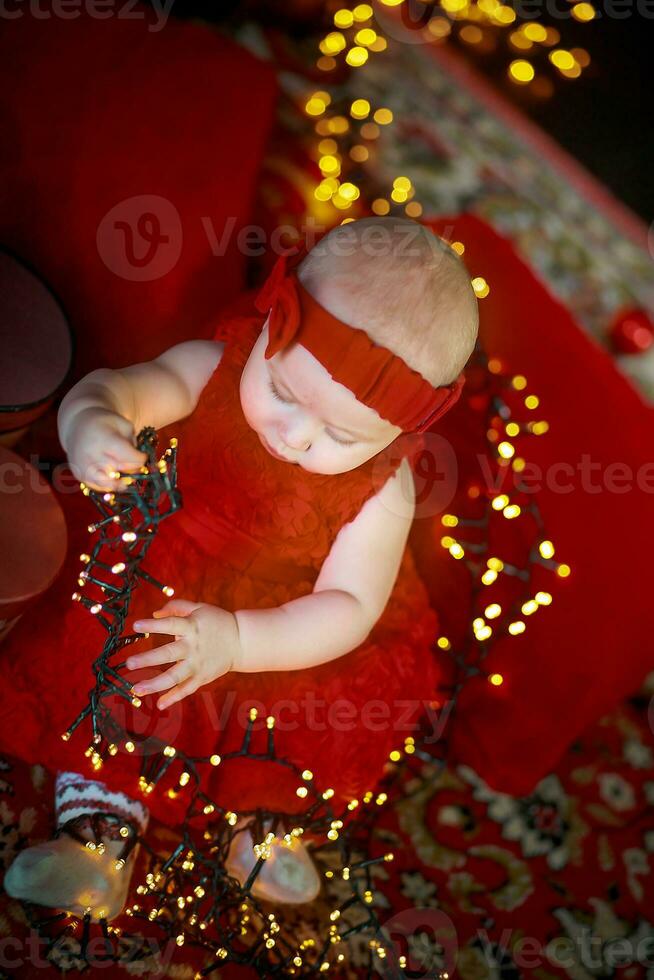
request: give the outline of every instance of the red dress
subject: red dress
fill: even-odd
[[[176,597],[214,604],[228,610],[275,607],[309,593],[338,533],[395,470],[405,454],[411,460],[422,444],[422,435],[402,435],[391,446],[350,472],[333,475],[313,474],[270,456],[242,415],[238,380],[266,318],[252,314],[249,302],[222,319],[214,337],[226,341],[223,356],[191,416],[160,431],[160,453],[173,435],[179,439],[178,484],[185,506],[163,522],[142,566],[160,581],[174,587]],[[266,751],[265,715],[274,715],[276,753],[313,772],[319,790],[330,788],[345,802],[374,788],[392,749],[400,747],[412,732],[426,703],[437,698],[441,670],[437,650],[438,622],[407,545],[393,591],[384,612],[362,645],[325,664],[300,670],[240,674],[233,671],[161,713],[150,695],[137,710],[121,701],[116,708],[136,731],[155,735],[192,756],[222,755],[241,746],[250,706],[260,709],[250,748]],[[121,751],[95,773],[83,753],[91,737],[87,720],[67,743],[59,738],[86,703],[93,680],[90,667],[108,635],[95,618],[69,596],[75,590],[80,551],[88,549],[86,525],[97,514],[91,502],[76,492],[68,501],[73,540],[69,562],[57,583],[18,624],[0,647],[0,668],[6,690],[0,726],[0,750],[54,769],[73,769],[137,797],[140,758]],[[218,767],[202,766],[203,788],[216,802],[237,812],[258,806],[298,812],[308,805],[295,794],[299,778],[279,764],[239,759]],[[172,800],[161,783],[144,801],[159,819],[173,826],[188,806],[184,791]],[[135,591],[126,626],[161,607],[167,599],[144,583]],[[161,636],[134,644],[133,652],[173,640]],[[143,678],[167,667],[141,672]]]

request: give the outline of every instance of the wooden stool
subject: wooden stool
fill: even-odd
[[[73,338],[64,312],[53,294],[40,278],[9,252],[0,250],[0,382],[0,445],[13,446],[25,433],[30,423],[47,411],[71,371],[73,354]]]
[[[0,569],[0,641],[4,638],[26,609],[48,589],[57,576],[64,562],[67,546],[67,531],[63,512],[49,484],[31,464],[4,446],[0,445]]]

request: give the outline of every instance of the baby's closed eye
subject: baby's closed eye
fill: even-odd
[[[285,404],[292,404],[292,400],[285,399],[278,390],[271,379],[269,382],[269,387],[274,397],[278,400]],[[357,440],[348,440],[339,438],[327,429],[326,430],[328,436],[336,443],[346,446],[357,445]]]

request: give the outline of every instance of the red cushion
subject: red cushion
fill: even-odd
[[[537,393],[542,403],[530,416],[547,420],[551,426],[547,435],[514,439],[518,454],[541,467],[543,487],[535,496],[559,561],[570,564],[573,574],[563,580],[539,567],[532,583],[532,593],[540,588],[552,592],[554,602],[526,619],[525,634],[500,638],[489,652],[482,676],[469,679],[450,729],[455,759],[473,766],[493,788],[520,796],[531,791],[538,780],[554,768],[565,750],[584,728],[638,688],[651,667],[651,556],[654,551],[653,497],[654,465],[651,461],[652,411],[617,368],[609,355],[583,331],[566,309],[515,253],[510,243],[473,215],[430,222],[438,233],[465,244],[465,260],[471,275],[486,277],[491,294],[480,302],[482,340],[487,354],[500,359],[511,372],[528,377],[526,393]],[[464,562],[454,560],[437,542],[444,530],[436,517],[416,523],[411,539],[447,636],[459,636],[470,619],[462,597],[471,594]],[[466,487],[483,475],[476,455],[487,453],[483,426],[464,393],[460,402],[436,429],[455,448],[458,471],[454,500],[443,502],[443,511],[464,514]],[[493,547],[500,558],[524,549],[534,532],[519,518],[510,522],[500,518],[500,536]],[[624,464],[632,474],[626,493],[617,489],[625,484],[615,463]],[[503,686],[493,687],[485,677],[495,670],[506,677]],[[585,483],[579,467],[587,456],[594,469]]]
[[[244,286],[247,251],[238,245],[237,232],[251,221],[258,169],[273,119],[277,90],[273,69],[213,29],[171,18],[157,31],[154,12],[130,5],[130,16],[90,17],[81,3],[74,19],[23,15],[7,22],[0,36],[0,115],[3,132],[0,153],[0,241],[34,265],[60,296],[68,312],[78,341],[76,376],[98,366],[114,367],[150,358],[189,336],[210,336],[212,313]],[[133,236],[139,218],[146,236]]]

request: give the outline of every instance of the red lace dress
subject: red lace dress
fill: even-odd
[[[176,597],[215,604],[227,610],[274,607],[309,593],[341,527],[351,521],[407,455],[410,460],[422,444],[422,436],[402,435],[395,443],[353,471],[335,475],[313,474],[270,456],[244,418],[239,401],[239,377],[266,318],[233,312],[220,323],[215,338],[225,340],[224,354],[191,416],[161,431],[160,452],[174,434],[179,440],[179,485],[185,507],[162,523],[143,566],[160,581],[174,587]],[[435,644],[439,625],[407,546],[388,606],[363,644],[337,659],[309,669],[242,674],[231,672],[163,712],[156,710],[155,696],[146,697],[138,710],[120,701],[113,712],[138,733],[153,734],[193,756],[221,755],[242,745],[250,706],[260,709],[249,749],[266,752],[265,715],[274,715],[276,754],[312,771],[319,789],[333,788],[339,799],[348,800],[374,788],[392,748],[401,747],[427,703],[436,698],[440,669]],[[75,513],[71,558],[59,581],[17,625],[0,648],[0,661],[5,693],[0,728],[0,749],[32,762],[84,773],[137,797],[141,758],[121,751],[96,774],[83,754],[91,735],[86,721],[66,744],[59,738],[85,704],[93,678],[89,667],[104,645],[106,631],[82,606],[70,600],[79,566],[78,553],[87,547],[86,524],[96,515],[91,503],[78,492],[67,499]],[[237,812],[257,806],[298,812],[308,805],[295,794],[298,777],[276,763],[239,759],[217,767],[203,766],[203,788],[219,803]],[[149,794],[145,802],[158,818],[171,825],[179,821],[188,803],[183,789],[174,799],[165,790],[173,781]],[[167,599],[147,584],[135,591],[127,625],[161,607]],[[132,649],[145,650],[173,639],[159,636],[139,641]],[[160,671],[160,667],[139,673],[144,678]]]

